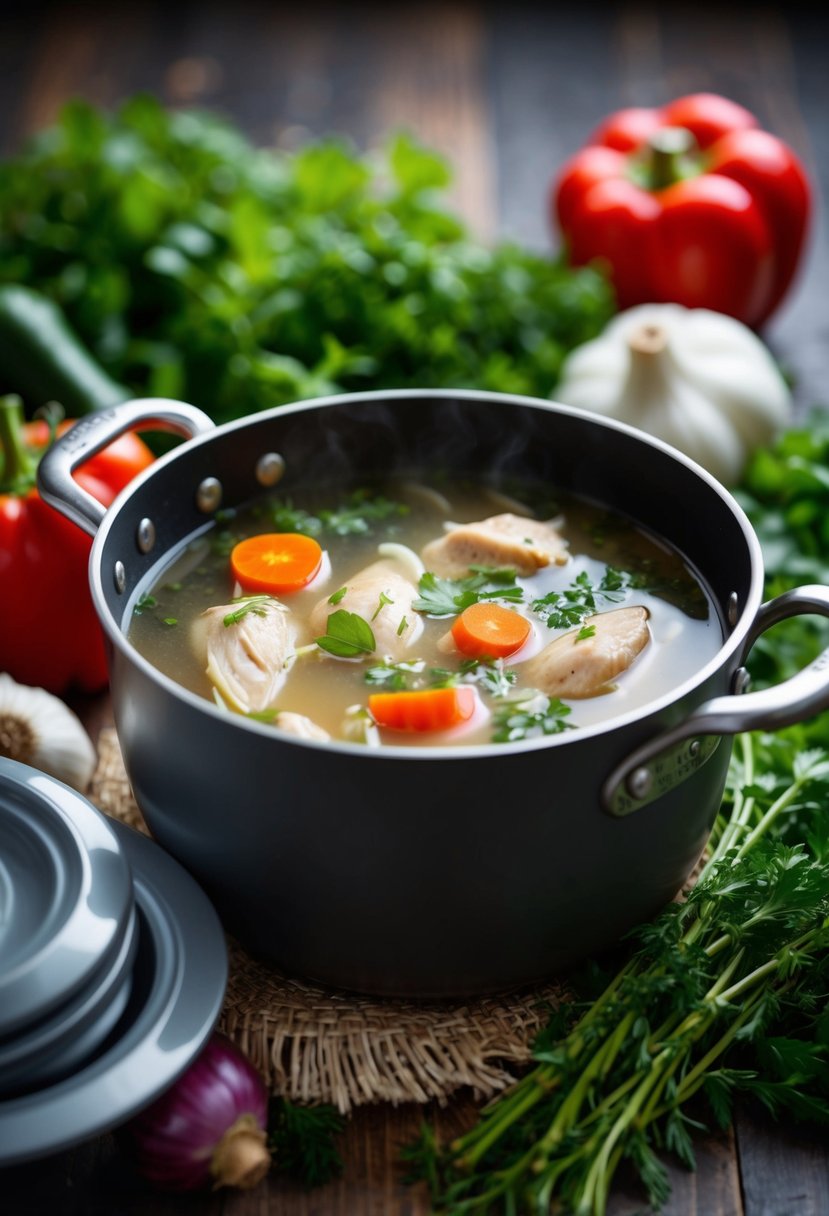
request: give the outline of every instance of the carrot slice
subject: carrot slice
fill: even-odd
[[[524,645],[531,631],[530,622],[518,613],[494,603],[481,601],[469,606],[456,618],[451,631],[456,647],[465,655],[475,658],[502,658],[514,654]]]
[[[319,570],[322,559],[322,549],[315,539],[300,533],[266,533],[250,537],[238,543],[231,552],[231,567],[233,574],[245,592],[284,593],[300,590],[312,580]]]
[[[379,726],[402,731],[439,731],[447,729],[471,717],[475,708],[475,692],[470,686],[460,686],[435,689],[371,694],[368,699],[369,709],[375,721]]]

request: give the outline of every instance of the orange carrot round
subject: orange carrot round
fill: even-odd
[[[469,685],[434,689],[373,694],[369,696],[369,709],[375,721],[379,726],[402,731],[438,731],[445,730],[471,717],[475,708],[475,692]]]
[[[472,658],[504,658],[517,652],[525,643],[531,631],[530,621],[514,611],[494,603],[481,601],[469,606],[456,618],[451,631],[454,642],[460,652]]]
[[[233,575],[246,593],[290,593],[301,589],[311,581],[319,570],[322,559],[322,550],[316,539],[300,533],[266,533],[250,537],[240,542],[233,548],[230,561]]]

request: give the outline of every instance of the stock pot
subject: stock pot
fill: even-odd
[[[762,604],[763,568],[759,542],[737,502],[719,483],[682,454],[632,428],[554,403],[479,391],[404,391],[334,396],[260,413],[217,428],[195,407],[158,398],[128,402],[82,419],[41,461],[39,479],[41,496],[95,536],[90,559],[91,593],[107,640],[114,714],[128,777],[154,838],[190,870],[212,898],[226,926],[247,948],[291,973],[361,992],[426,997],[468,996],[536,982],[607,946],[673,898],[702,852],[723,792],[733,733],[751,728],[776,729],[829,706],[829,652],[780,687],[748,692],[744,660],[755,637],[781,619],[806,612],[829,616],[829,589],[805,586]],[[681,552],[707,586],[720,621],[723,644],[693,677],[634,713],[546,739],[468,747],[371,748],[288,737],[198,697],[156,670],[134,649],[126,635],[135,602],[185,544],[210,527],[217,511],[242,504],[276,483],[288,498],[300,487],[361,476],[426,474],[435,467],[456,477],[531,478],[599,501],[668,541]],[[106,511],[72,479],[72,470],[126,429],[177,431],[188,438],[138,477]]]

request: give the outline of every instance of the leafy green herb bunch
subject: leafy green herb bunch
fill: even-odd
[[[472,239],[444,202],[451,174],[443,159],[401,134],[391,139],[382,155],[361,155],[343,141],[323,140],[292,154],[254,148],[232,124],[194,111],[170,111],[148,96],[137,96],[112,115],[79,101],[67,105],[57,123],[0,166],[0,281],[34,287],[61,305],[70,323],[111,376],[136,392],[188,398],[222,421],[303,397],[336,391],[398,387],[468,387],[548,396],[568,350],[598,333],[615,307],[609,285],[594,269],[570,270],[558,261],[503,243],[490,248]]]

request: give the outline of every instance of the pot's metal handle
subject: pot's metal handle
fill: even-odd
[[[611,773],[602,790],[602,799],[606,810],[617,816],[628,814],[646,805],[672,788],[702,765],[716,749],[721,736],[757,729],[775,730],[803,720],[829,707],[829,652],[828,648],[805,668],[779,685],[759,691],[740,694],[747,683],[746,669],[740,667],[735,674],[735,694],[714,698],[700,705],[684,720],[642,745]],[[762,633],[782,620],[796,615],[815,614],[829,617],[829,588],[819,585],[808,585],[791,590],[762,605],[747,640],[745,654]]]
[[[39,492],[42,498],[87,532],[95,535],[107,508],[79,485],[72,475],[74,470],[125,432],[138,429],[170,432],[190,438],[214,429],[214,423],[205,413],[193,406],[167,398],[144,398],[129,401],[87,415],[78,420],[69,431],[53,444],[40,461],[37,477]]]

